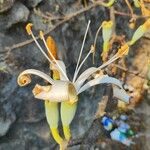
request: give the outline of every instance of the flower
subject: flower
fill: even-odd
[[[107,75],[102,75],[95,78],[85,83],[91,75],[92,75],[96,72],[104,68],[111,63],[128,53],[128,46],[124,45],[122,49],[121,47],[118,52],[109,60],[105,63],[98,67],[91,67],[86,70],[78,77],[79,72],[82,66],[89,56],[89,55],[93,53],[93,46],[81,63],[80,61],[85,41],[88,30],[90,23],[89,21],[84,38],[80,52],[77,64],[73,78],[73,80],[69,79],[66,72],[66,67],[63,61],[59,60],[56,60],[58,54],[53,51],[57,48],[53,45],[54,41],[49,36],[46,42],[44,35],[42,31],[40,31],[40,38],[42,39],[45,46],[48,52],[49,57],[45,52],[40,45],[34,35],[31,29],[32,24],[28,24],[26,27],[28,34],[32,36],[32,37],[39,49],[50,63],[50,67],[53,72],[53,78],[46,74],[38,70],[32,69],[28,69],[22,72],[18,77],[18,85],[24,86],[30,83],[31,81],[30,75],[32,74],[40,77],[47,81],[51,85],[43,86],[36,84],[34,90],[33,88],[33,93],[36,98],[41,99],[45,101],[46,116],[53,136],[56,141],[60,146],[62,150],[64,146],[64,140],[60,136],[58,132],[58,120],[59,116],[58,109],[58,103],[61,102],[61,119],[63,126],[64,135],[66,140],[69,141],[71,134],[69,126],[73,119],[76,111],[79,94],[83,92],[93,86],[100,84],[106,83],[110,83],[114,85],[119,93],[117,96],[119,98],[121,97],[124,102],[129,103],[130,98],[124,90],[120,81],[114,78]],[[121,92],[124,94],[120,96]]]

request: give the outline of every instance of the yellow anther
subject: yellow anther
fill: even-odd
[[[123,57],[123,56],[128,54],[129,50],[129,47],[127,43],[122,46],[121,47],[118,51],[117,54],[119,57]]]
[[[103,21],[102,26],[104,28],[112,28],[113,24],[113,22],[111,21]]]
[[[43,39],[44,35],[43,31],[40,31],[39,34],[40,38]]]
[[[32,28],[33,24],[32,23],[28,23],[26,26],[26,30],[29,35],[31,35],[32,31]]]

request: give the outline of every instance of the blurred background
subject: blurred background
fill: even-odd
[[[91,20],[91,24],[82,57],[82,60],[88,52],[94,40],[96,32],[102,21],[115,17],[116,34],[122,36],[127,41],[131,38],[135,30],[143,21],[143,19],[137,20],[135,29],[130,29],[129,26],[130,15],[120,15],[116,12],[123,12],[126,14],[131,14],[124,0],[118,0],[111,9],[103,7],[89,0],[0,0],[0,150],[51,150],[58,149],[58,146],[51,136],[49,128],[46,121],[43,101],[35,99],[32,93],[32,89],[36,83],[43,83],[43,81],[38,78],[34,77],[32,83],[26,87],[19,87],[17,84],[17,78],[20,72],[26,69],[32,68],[40,70],[46,73],[50,73],[49,68],[49,63],[41,53],[25,31],[26,24],[30,22],[33,23],[33,31],[38,37],[38,33],[41,29],[46,33],[54,38],[57,44],[59,58],[64,61],[67,67],[67,72],[70,79],[72,79],[84,35],[88,21]],[[150,93],[145,84],[147,76],[147,72],[148,68],[147,59],[150,58],[150,35],[148,32],[144,37],[137,42],[130,50],[129,55],[125,58],[127,69],[123,71],[127,74],[126,75],[123,80],[129,85],[134,87],[133,95],[135,95],[135,101],[128,109],[126,106],[122,112],[128,116],[128,120],[134,131],[138,136],[134,138],[135,143],[129,147],[112,140],[108,134],[102,127],[100,118],[94,119],[98,108],[98,104],[102,98],[103,94],[109,94],[106,92],[107,86],[100,85],[89,90],[80,95],[78,107],[76,115],[71,125],[71,128],[73,139],[68,149],[73,150],[84,149],[99,150],[97,149],[110,150],[125,150],[146,150],[150,149],[150,143],[148,142],[150,139]],[[81,72],[91,66],[99,66],[102,62],[100,57],[102,46],[102,38],[100,33],[98,38],[96,54],[95,55],[95,64],[92,63],[92,57],[88,58],[81,70]],[[107,112],[116,116],[120,113],[120,109],[117,106],[117,100],[108,95],[111,99],[110,104],[108,104]],[[120,74],[123,70],[121,68],[115,77],[122,79]],[[133,9],[136,14],[140,14],[140,10],[136,8]],[[115,50],[118,46],[117,42],[113,47]],[[130,0],[131,6],[134,7],[134,3]],[[108,68],[106,71],[111,74]]]

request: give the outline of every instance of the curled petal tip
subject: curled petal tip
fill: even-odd
[[[24,86],[28,85],[31,81],[31,77],[28,75],[23,75],[18,77],[18,82],[19,86]]]
[[[33,24],[32,23],[28,23],[26,26],[26,30],[29,35],[31,35],[32,31],[32,28]]]

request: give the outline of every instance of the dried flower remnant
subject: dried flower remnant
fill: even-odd
[[[69,80],[69,79],[66,73],[66,69],[65,64],[62,62],[64,61],[56,60],[57,56],[55,52],[56,46],[53,45],[54,41],[53,42],[49,36],[47,40],[45,40],[43,32],[40,32],[40,37],[43,41],[46,48],[49,54],[49,56],[47,56],[47,55],[38,42],[33,33],[31,29],[32,25],[33,24],[28,24],[26,28],[29,35],[33,36],[32,37],[39,49],[48,60],[50,63],[50,67],[53,73],[53,78],[52,78],[48,75],[38,70],[32,69],[28,69],[24,71],[19,75],[18,80],[18,82],[19,86],[22,82],[22,76],[25,76],[31,74],[37,75],[47,81],[50,85],[45,86],[37,85],[35,87],[33,91],[33,93],[36,98],[44,100],[45,102],[46,115],[47,119],[49,125],[53,136],[56,141],[60,146],[60,149],[65,149],[66,143],[70,140],[71,134],[70,129],[70,125],[74,117],[76,110],[78,98],[78,95],[93,86],[100,84],[106,83],[110,83],[116,86],[120,92],[125,92],[120,81],[114,78],[107,75],[102,75],[85,83],[86,80],[91,76],[113,62],[126,54],[126,51],[123,47],[123,51],[119,50],[112,58],[98,67],[92,67],[85,70],[78,78],[78,74],[82,66],[89,56],[89,55],[93,53],[93,48],[92,46],[90,50],[84,59],[80,63],[81,54],[82,56],[82,51],[84,46],[85,40],[83,40],[83,43],[80,52],[76,69],[74,74],[73,81]],[[65,136],[65,140],[59,135],[58,128],[58,122],[59,118],[58,113],[58,103],[61,103],[61,119],[63,127],[64,134]],[[129,103],[129,99],[130,97],[126,94],[124,94],[121,99],[127,103]],[[86,31],[84,39],[86,39],[87,32],[90,24],[90,20],[89,22]],[[58,80],[53,80],[56,79]],[[26,85],[28,84],[23,84]]]

